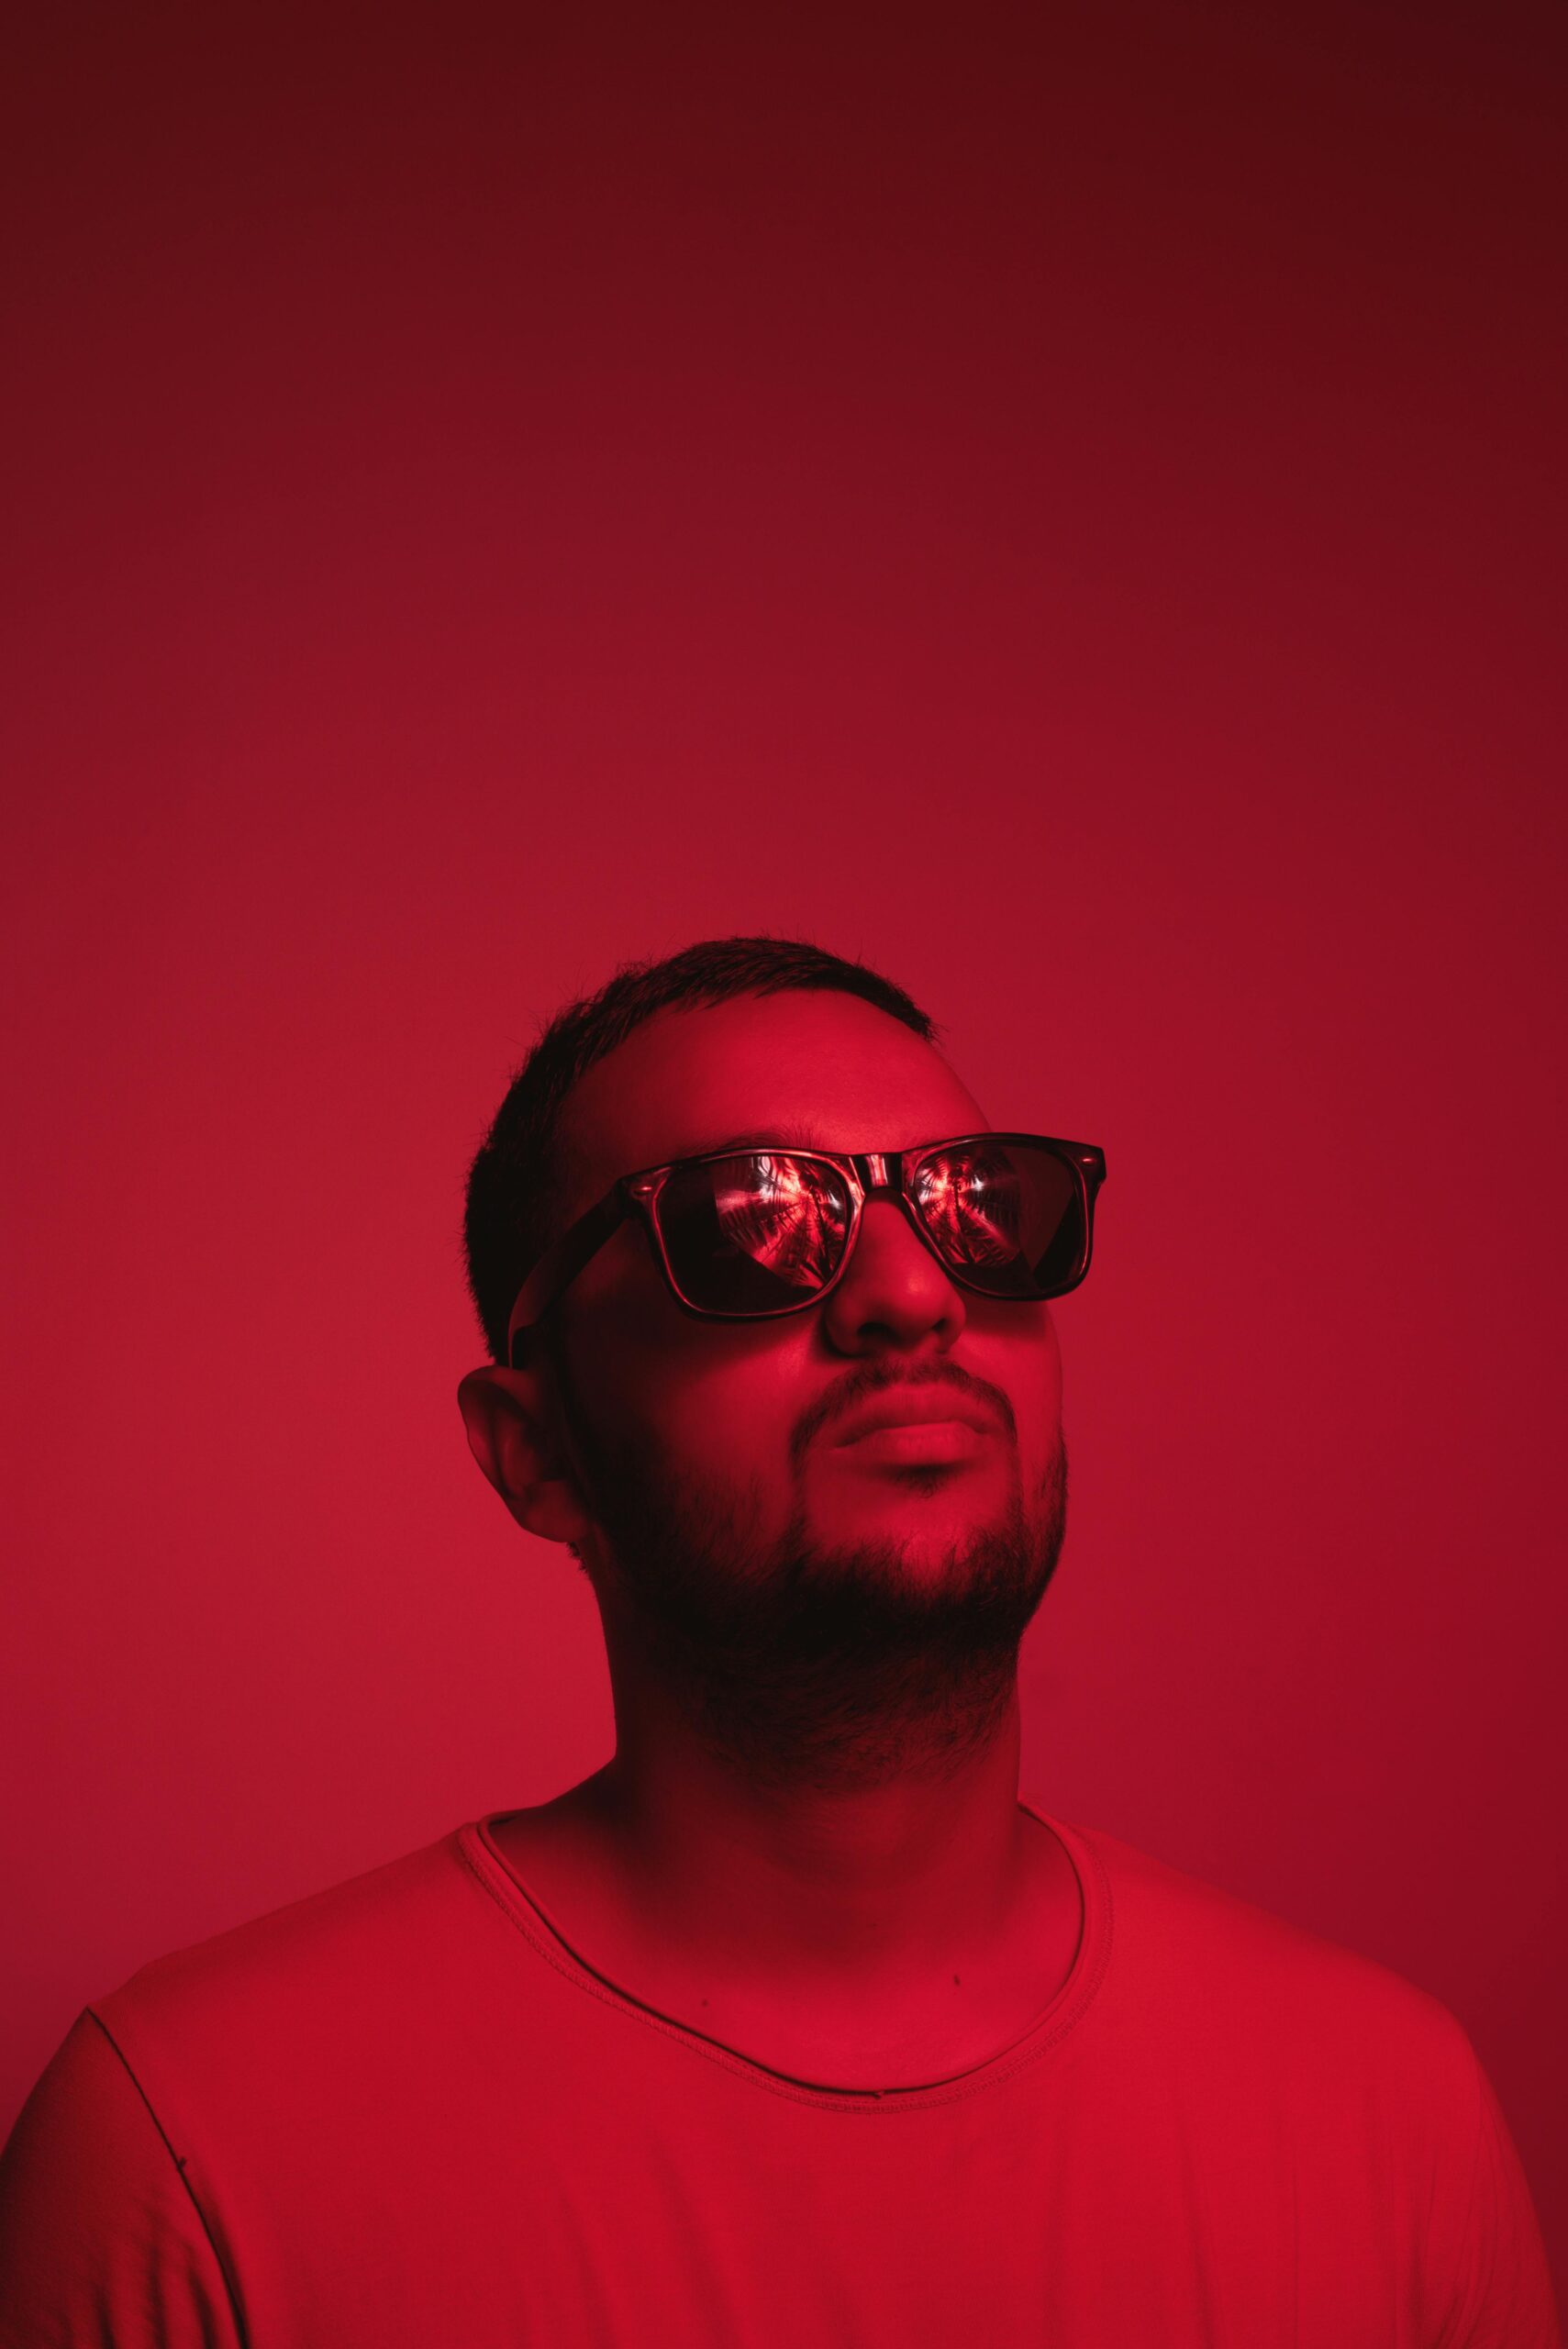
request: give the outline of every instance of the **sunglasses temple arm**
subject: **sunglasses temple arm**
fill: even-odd
[[[619,1185],[589,1210],[537,1260],[519,1291],[509,1319],[507,1351],[509,1367],[518,1367],[518,1340],[526,1330],[537,1323],[625,1219],[629,1209]]]

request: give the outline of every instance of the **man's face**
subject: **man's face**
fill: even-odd
[[[869,1200],[848,1270],[821,1305],[775,1319],[729,1322],[695,1319],[670,1294],[638,1221],[621,1227],[557,1307],[562,1398],[578,1480],[596,1525],[601,1598],[606,1575],[638,1616],[661,1617],[690,1650],[736,1650],[751,1630],[782,1663],[781,1643],[856,1640],[873,1649],[945,1647],[953,1666],[965,1641],[1012,1649],[1042,1594],[1062,1539],[1064,1488],[1059,1350],[1046,1304],[988,1299],[955,1284],[892,1198]],[[857,998],[831,992],[792,991],[657,1015],[585,1074],[565,1105],[569,1189],[562,1222],[571,1221],[625,1173],[759,1135],[838,1152],[892,1151],[988,1128],[989,1120],[939,1053],[899,1022]],[[979,1432],[845,1442],[850,1415],[871,1400],[914,1388],[986,1422]]]

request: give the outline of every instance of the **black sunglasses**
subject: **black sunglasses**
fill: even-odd
[[[980,1133],[894,1152],[827,1153],[766,1144],[710,1153],[627,1174],[539,1257],[522,1286],[508,1319],[507,1358],[517,1367],[519,1333],[537,1324],[629,1213],[641,1214],[659,1268],[680,1305],[701,1318],[751,1319],[798,1311],[820,1302],[845,1273],[867,1197],[883,1193],[897,1199],[917,1233],[956,1282],[984,1296],[1024,1301],[1061,1297],[1081,1283],[1090,1264],[1094,1200],[1106,1174],[1104,1153],[1093,1145],[1034,1135]]]

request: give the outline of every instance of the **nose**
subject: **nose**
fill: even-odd
[[[934,1334],[940,1351],[948,1351],[964,1327],[966,1316],[962,1294],[894,1199],[873,1197],[864,1206],[852,1254],[841,1279],[824,1302],[821,1323],[831,1345],[843,1354],[870,1354],[892,1347],[911,1350]]]

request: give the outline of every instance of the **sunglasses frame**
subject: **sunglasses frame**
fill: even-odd
[[[891,1196],[949,1277],[968,1289],[999,1302],[1039,1302],[1063,1296],[1081,1284],[1092,1260],[1095,1197],[1106,1174],[1104,1152],[1093,1144],[1029,1133],[982,1132],[948,1138],[903,1151],[840,1153],[761,1142],[706,1152],[626,1174],[538,1258],[520,1288],[508,1320],[506,1349],[509,1366],[518,1367],[518,1337],[540,1321],[595,1254],[630,1215],[640,1215],[660,1272],[679,1306],[695,1318],[716,1320],[749,1320],[781,1318],[818,1305],[842,1279],[853,1254],[865,1203],[873,1196]],[[840,1262],[823,1286],[789,1304],[737,1313],[699,1306],[684,1295],[671,1264],[658,1213],[658,1200],[673,1174],[766,1152],[834,1168],[851,1192],[851,1217]],[[950,1264],[920,1217],[909,1186],[918,1167],[934,1153],[980,1142],[1040,1146],[1068,1167],[1077,1186],[1084,1227],[1084,1248],[1071,1277],[1029,1298],[1002,1297]]]

